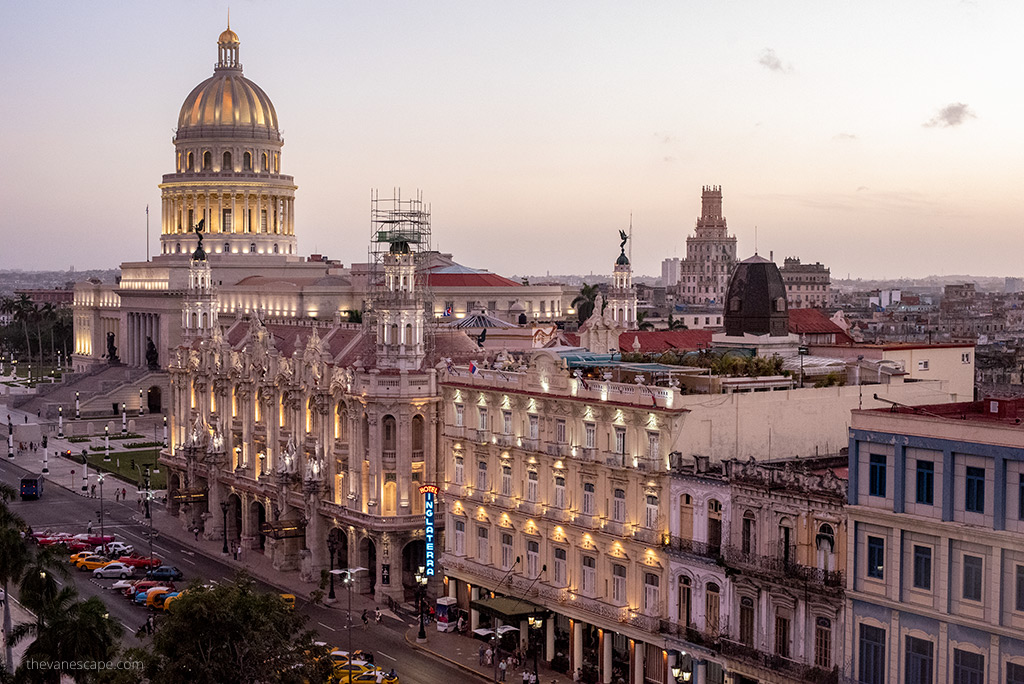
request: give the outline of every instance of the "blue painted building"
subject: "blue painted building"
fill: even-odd
[[[853,681],[869,684],[1024,684],[1024,400],[989,399],[976,402],[852,411],[849,450],[846,653],[850,659],[846,668]]]

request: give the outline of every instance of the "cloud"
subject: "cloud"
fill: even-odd
[[[922,124],[925,127],[953,127],[961,125],[971,118],[977,118],[966,103],[952,103],[940,109],[932,119]]]
[[[653,135],[660,140],[661,144],[670,144],[676,142],[676,138],[670,133],[655,132]]]
[[[858,140],[858,136],[855,134],[840,132],[833,136],[833,140],[840,141],[853,141]]]
[[[770,70],[782,73],[792,73],[793,70],[792,65],[784,64],[780,59],[772,48],[765,48],[758,59],[758,63]]]

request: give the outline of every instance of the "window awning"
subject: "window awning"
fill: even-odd
[[[305,535],[306,522],[303,520],[280,520],[275,522],[266,522],[260,525],[260,532],[265,535],[273,539],[280,539],[302,537]]]
[[[171,499],[179,503],[187,503],[205,501],[207,498],[207,489],[203,488],[197,488],[195,489],[181,489],[176,491],[171,495]]]
[[[548,610],[524,600],[513,597],[497,596],[492,598],[487,597],[471,601],[471,608],[496,617],[507,623],[517,624],[521,621],[530,617],[543,618],[549,614]]]

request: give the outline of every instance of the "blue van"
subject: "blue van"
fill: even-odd
[[[38,499],[42,496],[44,479],[42,475],[27,475],[21,479],[21,490],[21,500]]]

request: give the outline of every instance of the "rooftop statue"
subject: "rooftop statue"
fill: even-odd
[[[629,238],[626,232],[620,229],[619,231],[620,235],[620,250],[624,251],[624,248]]]

